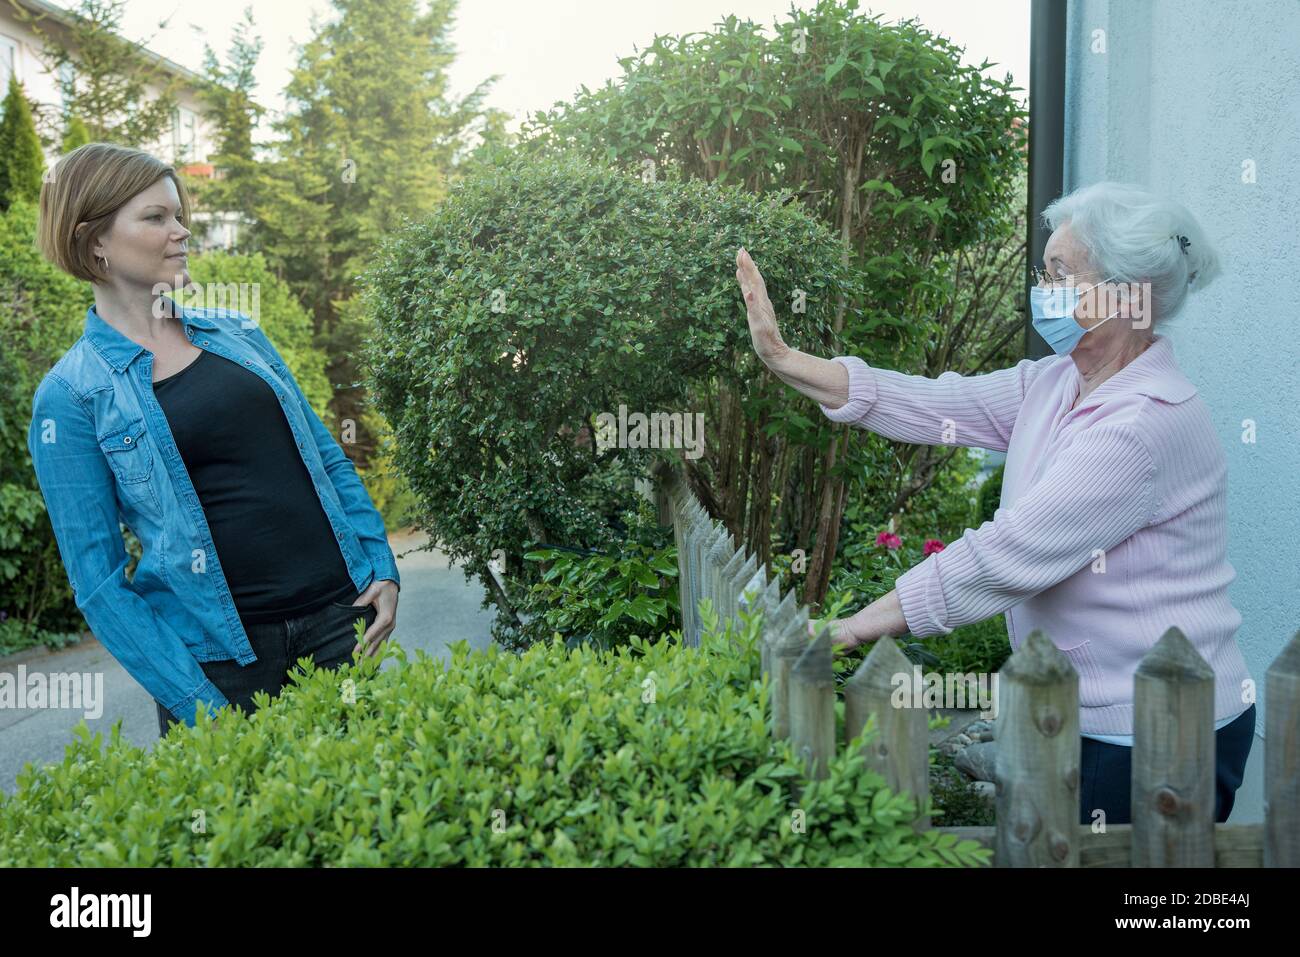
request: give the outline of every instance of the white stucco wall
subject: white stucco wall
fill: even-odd
[[[1064,190],[1104,179],[1136,182],[1180,200],[1200,221],[1221,254],[1225,274],[1195,297],[1167,329],[1177,360],[1211,410],[1229,462],[1229,560],[1238,575],[1229,592],[1244,621],[1237,637],[1259,691],[1256,739],[1231,821],[1261,821],[1265,671],[1300,626],[1300,355],[1296,337],[1300,329],[1300,257],[1295,253],[1300,200],[1295,157],[1300,156],[1300,4],[1292,0],[1260,0],[1248,3],[1213,0],[1069,0]],[[1243,420],[1255,421],[1256,442],[1243,442]],[[1246,182],[1243,173],[1253,163],[1255,182]]]

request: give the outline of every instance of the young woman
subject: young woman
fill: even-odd
[[[189,198],[172,168],[140,150],[94,142],[62,157],[41,189],[37,243],[46,259],[94,288],[82,335],[47,373],[35,392],[28,446],[76,602],[96,637],[156,701],[162,734],[178,720],[193,726],[199,705],[213,713],[228,703],[251,713],[256,691],[277,695],[299,657],[310,657],[318,667],[337,668],[363,648],[372,657],[394,628],[400,577],[380,518],[348,458],[316,416],[280,355],[253,318],[233,311],[184,307],[161,293],[188,283]],[[144,552],[131,582],[119,522],[136,533]],[[361,616],[367,625],[361,645],[355,639],[354,622]]]
[[[781,339],[761,275],[744,249],[736,259],[755,351],[776,376],[815,401],[827,417],[906,442],[977,447],[1007,452],[1001,506],[994,517],[900,576],[894,590],[850,617],[832,622],[835,645],[850,646],[886,635],[933,636],[1005,612],[1013,650],[1036,628],[1057,645],[1079,675],[1081,747],[1080,822],[1129,823],[1135,669],[1170,625],[1177,625],[1215,674],[1216,821],[1226,822],[1251,748],[1255,717],[1249,674],[1235,636],[1242,619],[1226,592],[1235,574],[1227,561],[1226,461],[1208,409],[1175,361],[1171,342],[1158,331],[1217,270],[1217,260],[1196,220],[1183,207],[1128,184],[1099,183],[1056,200],[1043,214],[1052,229],[1031,301],[1034,325],[1057,354],[988,374],[965,377],[949,372],[935,379],[870,367],[858,357],[817,358],[789,348]]]

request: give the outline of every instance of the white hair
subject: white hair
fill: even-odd
[[[1105,181],[1081,187],[1051,202],[1041,214],[1051,230],[1068,221],[1072,233],[1087,251],[1095,269],[1122,282],[1150,281],[1153,314],[1156,320],[1170,319],[1180,311],[1190,290],[1200,290],[1220,274],[1219,258],[1196,219],[1183,205],[1133,184]]]

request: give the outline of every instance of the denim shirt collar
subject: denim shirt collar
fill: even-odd
[[[141,352],[145,351],[143,346],[130,339],[100,317],[92,303],[87,312],[83,334],[102,357],[118,372],[123,372]],[[178,315],[185,328],[195,327],[212,331],[220,327],[207,315],[205,310],[188,307],[176,302]]]

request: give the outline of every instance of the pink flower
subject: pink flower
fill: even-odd
[[[884,546],[890,549],[897,549],[901,547],[901,538],[897,535],[890,532],[883,531],[878,534],[876,541],[876,546]]]
[[[929,539],[925,541],[923,548],[923,555],[926,556],[944,550],[945,546],[943,542],[936,539]]]

